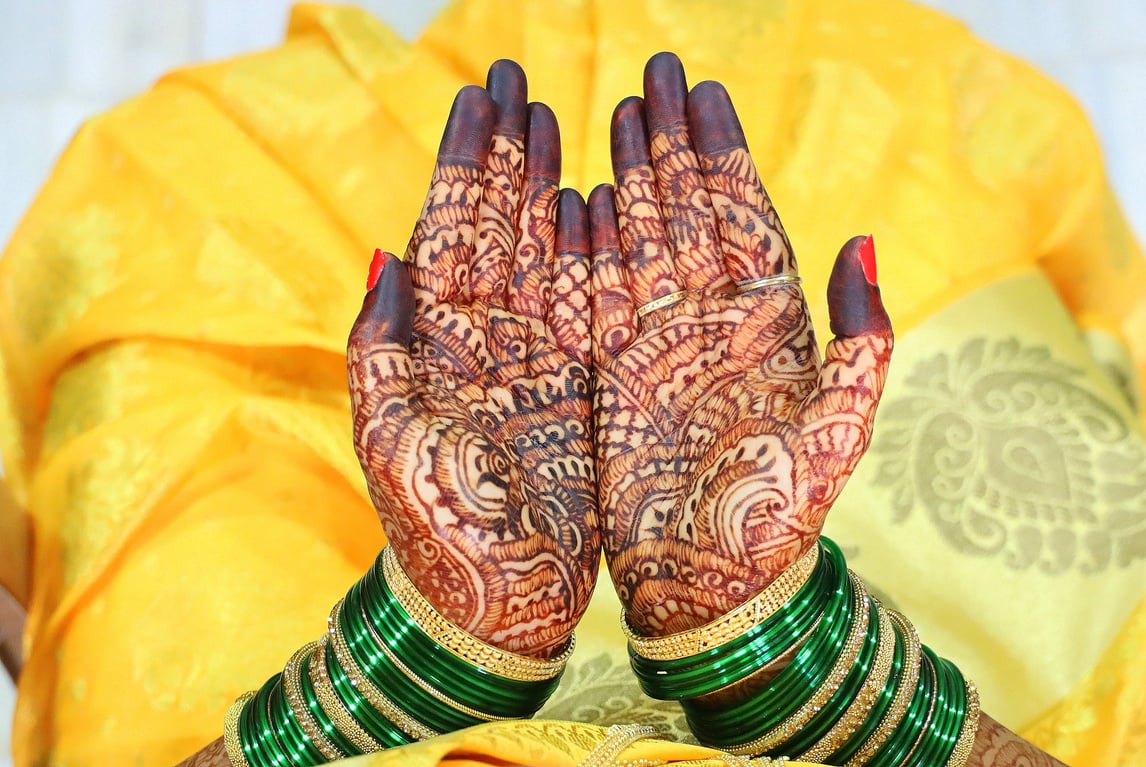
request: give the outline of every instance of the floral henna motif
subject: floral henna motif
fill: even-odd
[[[623,101],[614,116],[614,161],[618,187],[614,220],[607,189],[595,191],[590,201],[593,260],[594,339],[598,494],[605,513],[603,543],[616,587],[634,626],[650,634],[665,634],[704,624],[759,592],[816,540],[829,508],[869,442],[871,421],[884,381],[893,339],[874,281],[874,255],[870,238],[855,238],[842,249],[828,289],[835,335],[822,366],[800,287],[778,284],[744,292],[730,290],[731,284],[796,269],[787,240],[752,165],[730,101],[716,83],[703,83],[686,96],[683,73],[675,57],[661,54],[646,69],[649,142],[636,137],[646,127],[640,100]],[[637,319],[635,309],[650,298],[647,275],[661,275],[690,289],[680,302]],[[680,121],[686,101],[696,160]],[[641,169],[642,184],[633,187],[634,168]],[[641,189],[642,195],[621,192],[623,185]],[[705,194],[695,185],[702,168]],[[708,193],[718,215],[711,216]]]
[[[524,77],[515,65],[499,61],[490,71],[490,97],[480,88],[462,89],[448,123],[425,212],[414,234],[409,267],[389,255],[352,331],[347,354],[356,448],[383,525],[404,569],[427,599],[455,624],[504,649],[542,657],[562,650],[589,601],[599,556],[594,469],[589,430],[591,398],[586,331],[589,321],[587,222],[584,204],[575,192],[564,192],[557,212],[559,160],[556,124],[548,110],[524,104]],[[515,135],[522,136],[529,121],[523,160],[515,160]],[[518,113],[521,120],[500,119]]]
[[[648,169],[655,179],[666,238],[672,247],[676,270],[686,287],[693,290],[716,290],[729,287],[730,280],[726,273],[711,198],[690,136],[684,95],[686,88],[683,69],[675,66],[652,66],[646,72],[647,109],[649,138],[649,156],[656,170]]]

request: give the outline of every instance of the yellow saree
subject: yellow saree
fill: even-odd
[[[676,50],[695,79],[721,79],[734,97],[758,165],[794,241],[818,328],[827,329],[823,290],[836,247],[853,233],[875,232],[884,297],[899,340],[872,447],[828,523],[855,569],[979,684],[987,711],[1069,763],[1126,766],[1146,761],[1146,416],[1146,264],[1109,192],[1095,139],[1075,103],[1036,72],[977,41],[956,22],[906,3],[823,0],[704,4],[692,1],[513,3],[473,0],[450,6],[415,44],[407,44],[360,10],[299,5],[279,49],[171,73],[144,95],[92,120],[79,132],[0,259],[1,436],[6,480],[17,503],[1,512],[0,583],[30,576],[29,615],[13,740],[17,765],[171,765],[219,735],[229,701],[275,672],[294,649],[320,634],[328,610],[384,543],[351,447],[343,352],[374,246],[400,250],[418,212],[448,100],[499,56],[523,63],[535,98],[551,103],[562,125],[566,183],[584,190],[609,178],[608,119],[618,99],[638,89],[642,63],[656,50]],[[678,709],[643,698],[627,669],[615,598],[603,588],[579,631],[579,652],[541,723],[490,726],[361,760],[363,764],[579,763],[589,758],[717,759],[710,750],[586,725],[648,724],[686,738]]]

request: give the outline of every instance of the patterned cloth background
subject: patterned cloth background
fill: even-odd
[[[6,237],[78,121],[144,88],[164,71],[192,60],[221,57],[280,41],[288,3],[277,0],[235,3],[218,0],[180,0],[156,4],[137,0],[72,0],[60,3],[25,3],[3,0],[5,23],[0,32],[0,141],[6,150],[0,153],[0,232]],[[1005,4],[948,0],[932,3],[969,22],[980,35],[1033,60],[1074,91],[1094,119],[1106,146],[1108,171],[1140,233],[1146,229],[1146,146],[1133,138],[1146,112],[1146,48],[1135,33],[1146,20],[1146,7],[1134,0],[1027,2]],[[886,416],[888,424],[913,424],[913,408],[933,408],[938,398],[949,404],[981,387],[997,387],[1005,407],[1013,408],[1025,374],[1050,375],[1055,384],[1026,406],[1033,425],[1028,444],[1037,449],[1041,435],[1078,426],[1045,417],[1064,398],[1079,402],[1078,369],[1048,357],[1044,348],[985,338],[950,353],[918,359],[900,405]],[[1033,542],[1011,532],[1003,548],[1012,567],[1072,571],[1108,567],[1120,557],[1133,556],[1132,544],[1115,535],[1059,535]],[[916,501],[937,511],[940,524],[969,551],[991,545],[999,530],[970,521],[970,528],[942,518],[944,497],[917,499],[910,474],[931,468],[935,456],[898,457],[890,450],[882,460],[869,462],[895,490],[891,513],[899,523],[911,518]],[[1110,450],[1059,456],[1065,470],[1081,466],[1100,482],[1116,482],[1133,455],[1127,455],[1100,404],[1082,402],[1083,424],[1107,440]],[[406,35],[414,35],[439,3],[405,4],[363,3]],[[998,362],[1012,377],[984,382],[963,374],[986,361]],[[1051,497],[1062,475],[1028,478],[1032,488]],[[0,683],[0,717],[6,726],[11,710],[11,687]],[[991,415],[952,408],[951,416],[973,421]],[[997,503],[988,478],[978,489],[985,504]],[[0,765],[5,765],[7,728],[0,728]],[[1020,473],[1025,465],[1021,454],[1010,467]]]

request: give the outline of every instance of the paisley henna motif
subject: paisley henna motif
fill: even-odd
[[[525,105],[525,77],[514,63],[498,62],[490,70],[489,92],[472,86],[459,93],[446,129],[427,201],[408,250],[408,267],[390,255],[350,335],[348,359],[356,447],[373,500],[401,564],[427,599],[455,624],[504,649],[542,657],[560,652],[587,605],[600,556],[590,426],[588,239],[584,201],[572,190],[558,195],[560,159],[556,120],[543,105]]]
[[[634,625],[650,635],[665,634],[700,625],[734,608],[761,590],[817,539],[827,512],[867,445],[892,346],[892,333],[874,282],[866,280],[865,263],[875,261],[870,238],[855,238],[842,248],[829,288],[835,338],[822,365],[801,289],[788,283],[739,294],[734,283],[796,270],[788,240],[758,179],[728,95],[716,83],[703,83],[686,95],[683,71],[676,57],[661,53],[646,69],[646,98],[622,101],[614,116],[614,166],[617,186],[614,219],[607,187],[590,197],[593,273],[596,446],[604,546],[616,588]],[[637,306],[687,286],[684,300],[636,319]]]

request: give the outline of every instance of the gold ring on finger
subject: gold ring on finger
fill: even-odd
[[[789,285],[799,285],[802,281],[798,275],[783,273],[744,281],[736,284],[736,295],[743,295],[767,288]]]
[[[670,307],[684,301],[687,295],[687,290],[679,290],[648,302],[639,307],[635,311],[635,317],[639,319],[654,311]]]

